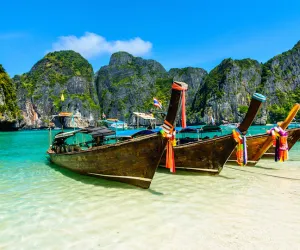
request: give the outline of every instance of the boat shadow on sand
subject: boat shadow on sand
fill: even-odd
[[[254,165],[256,166],[252,166],[251,168],[255,168],[269,170],[276,170],[276,171],[281,169],[273,167],[264,167],[260,165]]]
[[[176,168],[176,175],[187,176],[199,176],[201,179],[201,176],[209,176],[213,178],[233,179],[235,179],[236,178],[225,176],[226,175],[216,174],[211,174],[207,172],[197,172],[182,170],[177,170]],[[169,169],[162,167],[158,167],[160,168],[157,168],[156,172],[164,174],[172,174]]]
[[[51,162],[47,159],[45,163],[48,166],[54,170],[62,174],[67,177],[77,181],[79,181],[85,184],[104,187],[105,188],[115,188],[120,189],[118,188],[125,189],[133,189],[150,192],[151,193],[155,195],[163,195],[163,193],[154,190],[150,188],[148,189],[143,189],[138,187],[132,186],[128,184],[115,181],[112,181],[101,178],[93,177],[95,176],[83,175],[79,174],[65,168],[60,167]]]

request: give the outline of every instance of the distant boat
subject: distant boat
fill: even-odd
[[[200,132],[220,132],[222,130],[220,126],[214,125],[207,125],[203,126],[201,129],[200,127]]]
[[[233,128],[237,128],[239,124],[237,123],[230,123],[226,124],[222,124],[222,127],[233,129]]]
[[[126,129],[128,128],[128,124],[124,122],[117,119],[109,118],[105,120],[103,120],[104,124],[105,122],[109,128],[120,129]]]

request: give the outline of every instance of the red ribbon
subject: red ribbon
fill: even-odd
[[[175,173],[175,165],[174,154],[173,143],[175,139],[174,134],[173,136],[174,128],[169,122],[165,120],[164,123],[168,128],[167,133],[164,129],[164,124],[163,126],[163,130],[161,130],[162,136],[166,138],[167,138],[166,155],[166,168],[169,168],[171,172]]]
[[[168,140],[166,150],[166,168],[169,168],[170,170],[170,172],[175,173],[175,164],[174,155],[174,151],[172,143],[172,138],[171,138],[169,139]]]

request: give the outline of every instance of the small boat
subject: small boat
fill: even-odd
[[[237,128],[239,124],[237,123],[228,123],[226,124],[222,124],[222,127],[231,129],[236,128]]]
[[[126,129],[128,128],[128,124],[124,122],[117,119],[115,119],[109,118],[109,119],[102,121],[108,125],[108,127],[116,129]]]
[[[221,130],[222,130],[220,126],[214,125],[207,125],[203,126],[200,130],[202,132],[221,132]]]
[[[231,134],[210,139],[202,140],[197,141],[175,146],[174,149],[174,154],[176,169],[198,172],[204,172],[213,174],[217,174],[221,172],[225,163],[235,148],[237,143]],[[266,99],[263,95],[256,93],[252,97],[250,105],[246,115],[244,119],[237,129],[242,133],[240,134],[246,134],[249,127],[252,123],[261,105]],[[165,157],[163,157],[159,165],[165,166]]]
[[[174,123],[180,103],[182,92],[187,89],[187,84],[180,82],[174,82],[172,86],[172,92],[168,112],[162,129],[166,132],[139,136],[139,137],[112,144],[103,144],[107,135],[111,135],[111,130],[102,128],[86,129],[81,131],[90,134],[93,138],[93,142],[91,147],[84,149],[78,145],[68,145],[66,140],[76,134],[74,131],[56,135],[47,152],[51,161],[59,166],[69,169],[80,174],[94,176],[116,181],[122,182],[143,188],[149,188],[159,162],[166,146],[170,142],[167,135],[173,131]]]
[[[268,153],[273,153],[271,147],[273,143],[272,137],[270,136],[266,133],[267,134],[262,134],[258,135],[250,136],[247,137],[247,147],[248,161],[247,165],[252,166],[256,165],[258,161],[262,158],[265,153],[270,152]],[[285,130],[297,114],[297,113],[300,108],[300,104],[295,104],[289,113],[284,122],[278,124],[283,130]],[[292,142],[295,144],[294,140],[298,140],[299,139],[298,134],[298,130],[290,129],[288,135],[288,141]],[[236,151],[234,151],[231,155],[227,163],[225,164],[236,165],[237,165],[236,160]]]

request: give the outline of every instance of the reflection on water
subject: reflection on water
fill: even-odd
[[[296,144],[290,154],[290,160],[284,163],[278,163],[268,160],[261,160],[257,167],[225,167],[219,176],[199,175],[182,171],[172,174],[164,169],[159,169],[155,175],[150,190],[144,190],[124,184],[76,174],[49,163],[45,154],[48,143],[47,131],[24,131],[13,133],[0,133],[0,209],[0,249],[177,249],[297,249],[300,245],[299,229],[300,213],[300,143]]]

